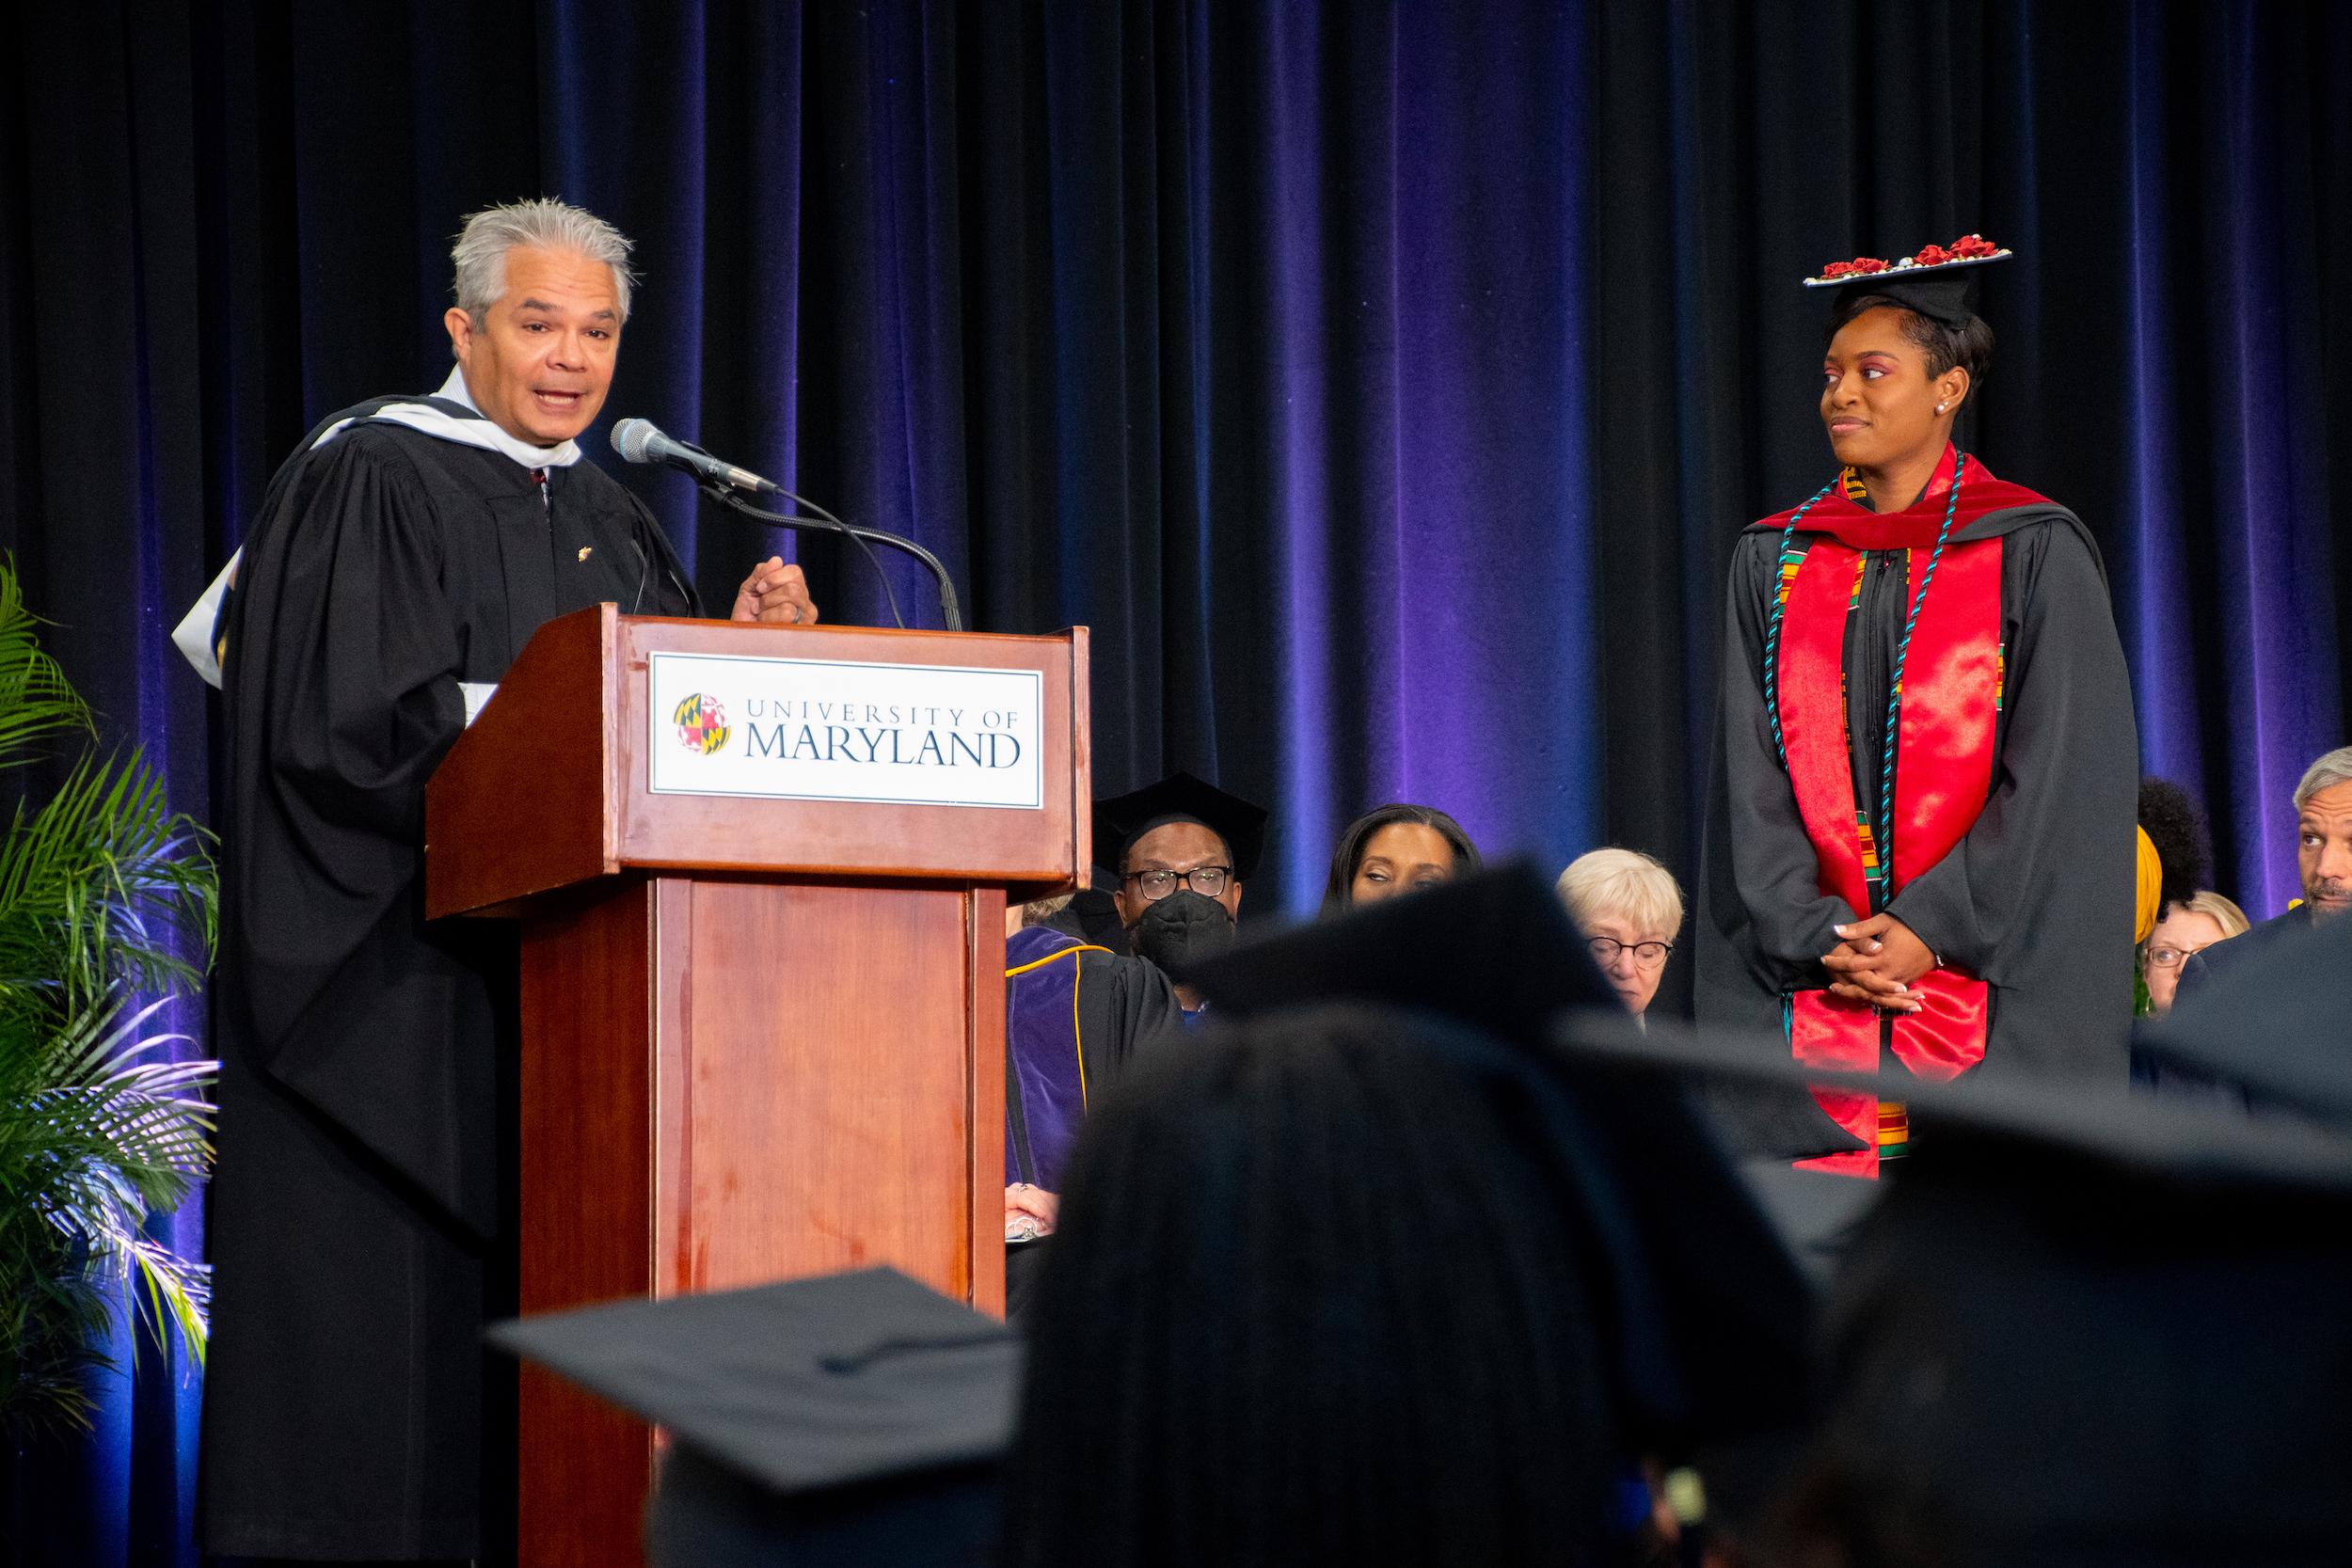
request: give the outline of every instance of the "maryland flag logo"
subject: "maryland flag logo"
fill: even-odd
[[[730,733],[723,708],[716,700],[694,692],[683,698],[673,712],[682,744],[706,755],[716,753],[724,744]]]

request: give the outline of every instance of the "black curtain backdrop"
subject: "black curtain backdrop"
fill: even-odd
[[[2337,5],[1626,0],[1462,4],[619,4],[612,0],[26,7],[0,81],[0,531],[58,653],[119,739],[146,746],[183,810],[213,814],[217,710],[166,636],[235,544],[272,468],[310,421],[371,393],[429,389],[446,371],[447,243],[466,211],[526,194],[564,195],[633,234],[644,279],[606,420],[639,413],[945,556],[982,629],[1095,628],[1095,784],[1106,794],[1185,766],[1276,807],[1277,838],[1250,910],[1305,913],[1343,822],[1393,797],[1453,809],[1488,850],[1565,859],[1604,840],[1651,849],[1692,883],[1725,562],[1738,527],[1817,489],[1830,464],[1813,408],[1819,312],[1795,283],[1827,261],[1984,233],[2021,251],[1984,289],[2001,348],[1963,445],[2081,512],[2105,548],[2136,684],[2145,766],[2191,786],[2215,816],[2218,885],[2265,916],[2293,893],[2291,784],[2309,757],[2347,738],[2352,304],[2328,276],[2352,250],[2352,10]],[[150,1355],[87,1440],[38,1446],[12,1467],[7,1533],[19,1562],[189,1563],[197,1379]],[[725,594],[771,540],[697,510],[682,478],[632,470],[711,593]],[[818,543],[803,554],[830,618],[882,617],[868,568]],[[893,565],[898,602],[935,624],[924,580]],[[200,1247],[194,1207],[158,1230]]]

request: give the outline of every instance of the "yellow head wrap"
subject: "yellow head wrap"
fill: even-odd
[[[2155,847],[2143,828],[2136,828],[2137,854],[2136,943],[2145,943],[2158,922],[2162,910],[2162,869]]]

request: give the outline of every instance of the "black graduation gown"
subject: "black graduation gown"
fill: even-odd
[[[2096,544],[2074,515],[2049,502],[1992,512],[1953,533],[1955,542],[2002,537],[2000,604],[2007,673],[1988,803],[1965,837],[1944,860],[1899,889],[1887,907],[1951,964],[1991,985],[1990,1023],[1981,1073],[2126,1077],[2125,1035],[2131,1010],[2137,741],[2128,677]],[[1771,734],[1762,689],[1765,631],[1779,572],[1779,530],[1755,527],[1739,539],[1729,576],[1722,691],[1712,758],[1700,895],[1695,1003],[1701,1021],[1783,1037],[1784,994],[1827,983],[1819,959],[1837,943],[1832,928],[1861,914],[1820,892],[1818,863]],[[1845,644],[1856,800],[1877,801],[1887,689],[1910,598],[1901,551],[1873,552]],[[1809,1099],[1734,1117],[1733,1137],[1754,1150],[1797,1156],[1853,1147]]]
[[[684,573],[651,515],[610,477],[586,463],[547,470],[545,486],[508,456],[376,421],[357,424],[287,462],[265,497],[228,612],[224,689],[231,764],[215,1028],[222,1068],[209,1236],[216,1284],[199,1483],[202,1538],[213,1553],[304,1558],[463,1558],[503,1549],[512,1510],[511,1364],[492,1370],[478,1340],[486,1315],[512,1313],[513,930],[500,922],[422,922],[423,787],[465,721],[459,682],[495,682],[547,619],[608,599],[645,612],[697,613]]]

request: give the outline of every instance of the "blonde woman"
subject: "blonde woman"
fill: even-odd
[[[2162,1014],[2171,1007],[2185,960],[2212,945],[2245,933],[2251,924],[2238,906],[2225,895],[2207,890],[2169,905],[2138,953],[2152,1013]]]
[[[1629,1012],[1641,1018],[1655,995],[1683,920],[1684,895],[1671,873],[1653,857],[1618,847],[1589,851],[1569,864],[1558,878],[1558,891],[1599,966]]]

